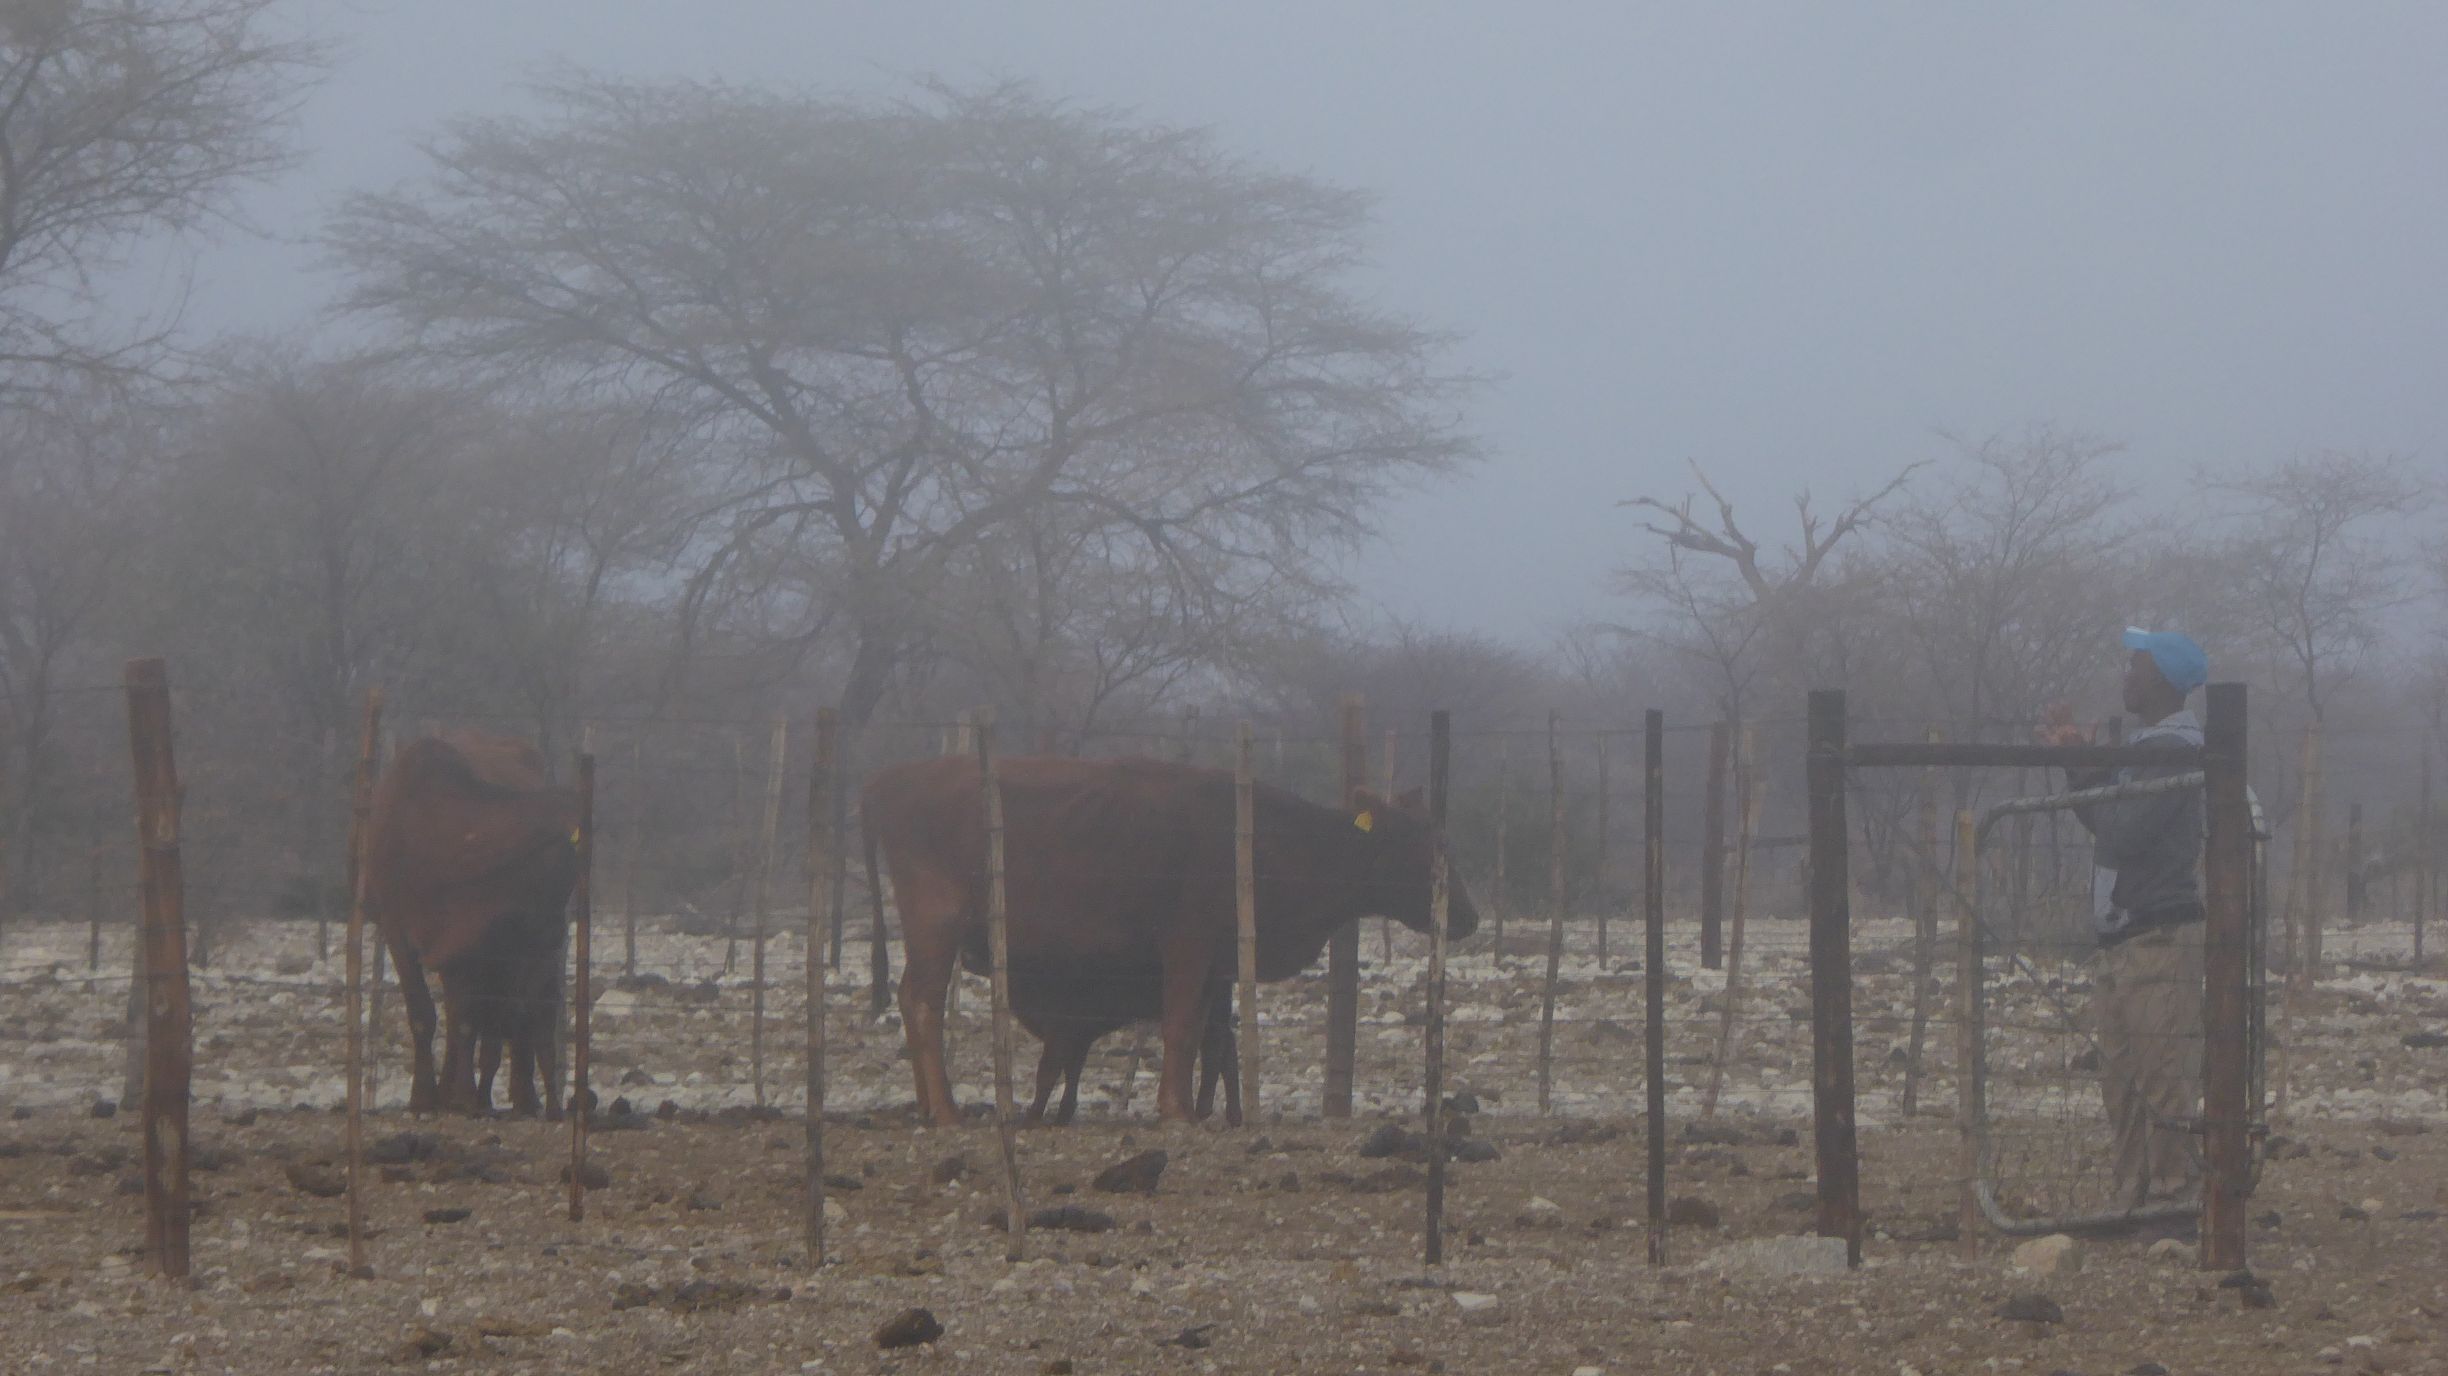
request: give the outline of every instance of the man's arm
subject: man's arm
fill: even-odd
[[[2094,803],[2075,810],[2099,842],[2100,860],[2112,868],[2123,868],[2161,848],[2182,840],[2181,829],[2189,824],[2198,826],[2200,796],[2195,790],[2177,790],[2138,797]],[[2135,781],[2173,777],[2193,771],[2181,766],[2164,766],[2138,771]]]

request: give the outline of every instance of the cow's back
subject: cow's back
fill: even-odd
[[[443,965],[490,947],[507,946],[506,959],[557,943],[562,911],[576,877],[577,806],[574,791],[547,781],[540,752],[520,741],[459,730],[403,745],[376,787],[367,842],[366,882],[369,911],[386,930],[399,932],[432,964]]]

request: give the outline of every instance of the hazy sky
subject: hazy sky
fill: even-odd
[[[1618,498],[1685,491],[1684,459],[1698,459],[1770,531],[1804,485],[1835,499],[1945,445],[1939,431],[1981,435],[2046,421],[2119,439],[2154,478],[2326,446],[2398,451],[2440,467],[2448,434],[2448,6],[1352,4],[1331,3],[820,3],[816,0],[300,0],[298,20],[345,43],[342,66],[309,106],[307,167],[255,204],[264,222],[304,230],[348,188],[392,183],[416,171],[414,140],[448,114],[510,107],[521,73],[550,60],[625,72],[890,91],[912,75],[1032,78],[1046,90],[1210,128],[1242,155],[1380,193],[1381,295],[1426,320],[1468,332],[1462,364],[1501,377],[1476,414],[1492,458],[1471,476],[1403,501],[1356,577],[1371,600],[1395,613],[1534,641],[1571,620],[1620,612],[1606,583],[1640,538]],[[205,254],[190,322],[203,329],[288,327],[326,295],[296,243],[228,243]]]

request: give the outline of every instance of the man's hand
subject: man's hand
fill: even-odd
[[[2041,722],[2035,730],[2035,740],[2040,744],[2060,747],[2092,744],[2095,739],[2094,730],[2074,722],[2070,704],[2062,700],[2051,704],[2045,710]]]

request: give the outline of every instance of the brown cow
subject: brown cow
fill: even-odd
[[[414,1058],[410,1111],[488,1111],[491,1074],[481,1090],[474,1075],[478,1040],[511,1046],[511,1106],[522,1115],[538,1111],[535,1071],[548,1050],[558,998],[567,902],[576,879],[577,800],[572,790],[550,784],[542,754],[524,741],[456,730],[404,745],[376,787],[365,861],[366,906],[389,946],[406,1003]],[[438,1084],[431,1046],[437,1017],[424,973],[430,965],[444,987],[445,1053]],[[558,1085],[547,1085],[547,1114],[559,1117]]]
[[[1107,992],[1086,1011],[1095,1019],[1159,1014],[1164,1050],[1157,1100],[1160,1117],[1185,1121],[1192,1116],[1191,1065],[1235,963],[1234,779],[1226,772],[1147,760],[1095,761],[1049,757],[1012,759],[1003,764],[1010,961],[1015,1006],[1026,988],[1089,987]],[[959,1122],[943,1062],[942,1008],[956,959],[975,972],[987,963],[985,842],[978,767],[963,757],[944,757],[894,766],[871,777],[862,793],[863,818],[884,851],[904,929],[906,965],[899,996],[922,1114],[943,1126]],[[1336,930],[1364,915],[1383,915],[1422,932],[1429,928],[1430,856],[1443,842],[1410,799],[1397,806],[1364,794],[1356,808],[1327,807],[1263,784],[1254,796],[1258,976],[1285,980],[1313,962]],[[1476,912],[1458,877],[1451,885],[1450,935],[1464,937],[1476,928]]]

